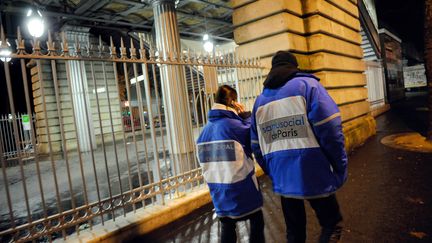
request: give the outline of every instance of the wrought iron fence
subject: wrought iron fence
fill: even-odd
[[[3,157],[8,160],[8,164],[13,164],[13,160],[19,156],[26,158],[31,156],[34,152],[31,140],[31,135],[32,137],[30,122],[35,123],[35,114],[33,114],[33,119],[31,122],[29,119],[29,115],[19,113],[15,116],[8,114],[0,115],[0,138],[2,146],[3,153]],[[15,140],[15,136],[13,128],[13,123],[17,123],[18,131],[18,148]]]
[[[12,61],[2,63],[7,89],[10,113],[13,117],[17,117],[14,94],[22,92],[25,98],[25,111],[35,123],[30,123],[30,143],[35,152],[25,156],[20,152],[24,149],[19,138],[20,128],[17,118],[13,120],[9,129],[14,134],[18,166],[6,167],[7,157],[3,139],[0,148],[2,170],[0,181],[0,241],[51,241],[57,238],[66,238],[70,234],[109,220],[114,220],[140,208],[145,208],[185,194],[203,185],[201,171],[195,156],[195,146],[187,146],[187,137],[179,137],[176,130],[186,131],[193,142],[207,121],[206,115],[214,100],[214,94],[219,84],[230,84],[236,87],[241,101],[250,108],[261,87],[261,70],[258,60],[238,58],[232,53],[203,54],[186,51],[179,53],[166,53],[159,51],[141,34],[137,40],[131,39],[128,48],[121,39],[118,48],[111,36],[109,46],[105,46],[102,40],[78,32],[63,32],[53,39],[49,33],[46,45],[37,40],[32,43],[24,40],[18,29],[15,49],[11,55]],[[168,93],[167,87],[172,81],[178,86],[179,101],[169,105],[166,95],[177,95]],[[185,105],[187,113],[175,117],[171,109]],[[24,84],[21,92],[12,82],[12,77],[15,81],[21,79]],[[7,43],[2,29],[1,43]],[[21,69],[20,73],[10,71],[12,67]],[[32,90],[27,89],[30,81]],[[31,44],[31,51],[25,48]],[[24,159],[32,163],[23,163]]]

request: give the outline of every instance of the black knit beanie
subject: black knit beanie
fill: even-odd
[[[291,79],[299,72],[297,59],[293,54],[288,51],[278,51],[272,59],[272,67],[266,79],[263,84],[265,88],[275,89],[282,86]]]
[[[287,51],[278,51],[274,56],[272,59],[272,67],[289,64],[295,67],[298,67],[298,63],[296,58],[291,52]]]

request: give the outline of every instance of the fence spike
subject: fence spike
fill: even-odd
[[[81,46],[78,40],[78,36],[75,35],[75,45],[74,43],[75,48],[75,52],[76,56],[81,56]]]
[[[17,37],[16,41],[17,49],[17,53],[18,55],[23,54],[21,55],[26,54],[25,49],[25,44],[21,34],[20,28],[18,25],[17,30]]]
[[[52,38],[51,30],[50,32],[48,29],[48,42],[47,40],[48,54],[50,56],[55,56],[56,54],[55,44]]]
[[[85,45],[84,47],[88,56],[91,56],[91,52],[93,48],[93,46],[90,42],[90,39],[88,39],[86,47]]]
[[[140,44],[139,48],[141,49],[139,49],[140,59],[143,60],[147,60],[146,57],[146,51],[142,33],[141,33],[137,36],[139,36],[139,46]]]
[[[102,40],[101,35],[99,35],[98,42],[98,53],[99,57],[102,57],[103,56],[103,52],[104,48]]]
[[[121,41],[120,48],[120,53],[121,59],[125,60],[126,58],[127,60],[127,54],[126,49],[124,43],[123,37],[121,37],[120,40]]]
[[[130,52],[131,58],[132,60],[136,60],[137,59],[137,55],[136,48],[134,46],[133,38],[130,38]]]
[[[110,57],[111,59],[115,59],[119,58],[117,57],[116,48],[114,45],[113,39],[111,35],[110,37]]]
[[[69,48],[67,40],[66,34],[63,30],[61,33],[62,39],[62,45],[61,43],[62,49],[62,55],[66,57],[69,56]]]
[[[5,37],[3,25],[1,23],[0,28],[1,31],[0,36],[0,41],[2,42],[3,46],[6,42],[5,43],[6,39]]]

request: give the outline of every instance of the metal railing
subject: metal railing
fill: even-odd
[[[34,151],[32,144],[30,127],[29,115],[23,114],[18,113],[15,117],[10,114],[0,115],[0,138],[2,146],[3,156],[5,159],[11,161],[20,156],[24,158],[31,157]],[[18,149],[15,140],[15,135],[13,131],[13,124],[17,122],[18,132],[18,144],[19,148]],[[35,124],[34,113],[32,123]],[[20,150],[21,154],[18,154]]]
[[[167,66],[180,67],[183,71],[183,79],[187,84],[184,93],[187,97],[189,114],[183,114],[191,119],[192,136],[195,140],[207,120],[206,115],[212,104],[217,86],[226,83],[236,85],[241,100],[251,109],[251,104],[260,91],[261,83],[259,60],[240,59],[231,53],[222,53],[212,56],[185,51],[181,53],[158,53],[141,34],[139,40],[132,40],[127,49],[122,39],[118,49],[112,36],[108,47],[99,39],[88,37],[86,45],[79,35],[71,42],[69,33],[62,33],[56,41],[49,35],[45,46],[38,39],[33,42],[31,51],[25,51],[30,42],[24,40],[18,29],[16,47],[11,56],[12,62],[1,62],[0,67],[4,69],[4,76],[0,78],[6,81],[10,113],[15,118],[19,112],[27,113],[34,123],[30,123],[30,144],[34,150],[31,155],[22,155],[23,148],[19,139],[20,127],[18,120],[14,118],[9,128],[14,135],[17,152],[15,157],[18,166],[6,167],[7,157],[3,139],[0,148],[1,161],[0,190],[0,242],[51,241],[57,238],[66,239],[68,235],[110,220],[114,220],[140,208],[145,208],[185,194],[203,185],[201,170],[195,156],[195,146],[183,156],[175,154],[175,141],[168,125],[171,118],[165,108],[164,81],[160,73]],[[25,99],[25,110],[17,110],[14,97],[20,91]],[[12,80],[23,83],[23,90],[19,90]],[[21,73],[11,72],[11,67],[20,68]],[[7,43],[2,29],[1,43]],[[137,123],[125,127],[125,120]],[[28,90],[30,81],[32,90]]]

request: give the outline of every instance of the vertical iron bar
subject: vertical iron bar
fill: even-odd
[[[20,147],[19,151],[22,152],[18,155],[21,156],[19,157],[24,156],[25,151],[22,150],[24,150],[23,143],[24,139],[22,125],[22,115],[19,113],[18,113],[16,118],[18,121],[17,120],[18,133],[19,149]]]
[[[50,131],[49,130],[49,119],[47,113],[46,99],[44,89],[41,62],[40,58],[36,60],[38,74],[38,78],[40,83],[40,86],[42,101],[44,113],[45,123],[46,132],[49,148],[49,155],[50,157],[52,170],[55,186],[58,213],[62,214],[62,209],[60,195],[58,187],[58,182],[55,163],[52,150],[51,135]],[[64,237],[65,237],[65,233],[63,232],[62,232]]]
[[[147,167],[148,180],[151,182],[152,180],[150,176],[150,171],[148,155],[146,136],[146,130],[145,123],[143,106],[141,88],[138,79],[138,75],[137,64],[133,62],[133,69],[134,75],[136,82],[135,81],[136,94],[138,98],[138,100],[139,116],[143,142],[145,155],[145,160]],[[141,173],[141,166],[139,161],[137,144],[135,143],[137,154],[137,166],[138,176],[140,188],[142,188],[143,184]],[[145,203],[143,199],[142,202],[142,206],[145,207]],[[149,120],[152,120],[153,118],[149,116]],[[133,47],[133,43],[131,39],[131,44]],[[142,195],[142,192],[140,192],[140,195]],[[149,106],[148,109],[150,109]],[[152,126],[151,129],[153,129]]]
[[[252,72],[252,68],[250,67],[248,67],[247,70],[248,79],[249,79],[247,87],[248,87],[247,90],[248,90],[247,93],[249,94],[248,97],[248,104],[252,101],[255,95],[252,88],[254,85],[254,80],[255,82],[254,76]],[[250,65],[251,65],[251,61],[249,58],[248,63]],[[250,104],[249,107],[251,107]]]
[[[228,71],[229,72],[231,72],[231,68],[229,66],[225,66],[224,68],[226,80],[226,84],[230,84],[229,79]],[[228,65],[229,64],[228,59],[228,53],[227,55],[225,51],[223,53],[223,63],[224,65]]]
[[[16,227],[11,198],[9,188],[9,183],[7,179],[6,166],[7,168],[6,162],[4,157],[3,152],[2,146],[0,146],[0,155],[2,167],[2,170],[4,182],[6,193],[7,200],[9,212],[9,216],[12,228],[14,228]],[[2,133],[3,133],[1,129],[0,131],[0,137],[3,137]]]
[[[13,97],[12,85],[10,75],[9,63],[5,62],[4,63],[4,67],[6,79],[7,89],[9,101],[9,104],[12,115],[13,121],[13,126],[15,142],[17,148],[18,157],[20,168],[20,172],[22,181],[26,207],[27,213],[27,219],[30,224],[32,221],[28,197],[27,187],[26,183],[26,179],[23,166],[23,162],[21,156],[21,150],[19,144],[19,138],[17,120],[14,102]]]
[[[171,130],[167,128],[167,133],[171,150],[170,158],[171,158],[174,171],[174,176],[177,177],[180,172],[176,169],[181,169],[176,166],[179,165],[180,165],[179,158],[174,151],[174,144],[172,132],[169,131]],[[171,121],[171,115],[169,112],[165,112],[166,116],[166,121]],[[165,89],[167,88],[163,82],[160,82],[163,84],[162,88]],[[167,57],[169,53],[165,53],[164,52],[163,57]],[[165,101],[166,103],[167,97],[164,96],[163,99],[164,103]],[[168,64],[161,64],[161,66],[165,66]],[[176,187],[175,192],[176,194],[178,191]],[[162,73],[162,68],[160,68],[160,73]],[[169,92],[163,92],[164,95],[168,93]],[[167,107],[167,106],[165,102],[165,107]],[[176,147],[178,148],[178,144]],[[169,72],[166,73],[169,74]]]
[[[141,64],[144,77],[145,77],[143,81],[145,90],[147,107],[148,107],[148,114],[150,123],[151,131],[151,138],[153,143],[153,147],[154,159],[157,163],[158,171],[157,171],[159,180],[162,181],[160,164],[159,155],[157,144],[156,134],[155,129],[155,125],[153,119],[153,113],[151,105],[151,98],[150,81],[148,73],[147,62],[143,62],[145,63]],[[160,184],[162,203],[163,205],[164,203],[164,189],[162,184]],[[163,140],[162,121],[159,113],[159,126],[161,129],[161,136],[163,142]],[[142,58],[145,58],[145,54],[143,52],[142,54]],[[153,196],[152,198],[152,203],[153,201]],[[157,90],[154,91],[157,92]],[[162,152],[165,153],[165,151]]]
[[[188,49],[187,56],[188,54],[189,65],[189,69],[191,80],[192,94],[193,102],[193,106],[194,116],[196,124],[196,129],[197,129],[200,134],[201,132],[203,127],[200,127],[199,119],[198,115],[197,106],[197,101],[195,95],[195,82],[193,72],[193,68],[189,50]],[[196,159],[195,152],[194,154],[195,167],[199,167],[199,164],[197,160]],[[193,125],[192,128],[193,129],[194,129]],[[195,141],[195,136],[194,139]],[[195,151],[195,147],[194,150]]]
[[[91,147],[90,152],[92,160],[92,164],[95,178],[95,183],[97,192],[98,204],[99,210],[102,211],[101,199],[99,185],[95,160],[93,145],[93,140],[92,136],[89,136],[89,140]],[[88,124],[87,129],[88,134],[91,134],[91,130],[90,126],[94,126],[90,122],[89,116],[93,115],[89,112],[89,108],[88,110],[89,105],[87,102],[87,97],[84,97],[84,104],[86,116],[87,124]],[[78,64],[82,66],[82,68],[80,68],[80,72],[81,80],[84,80],[84,74],[83,72],[85,65],[84,61],[80,60]],[[86,89],[84,85],[84,82],[80,82],[81,84],[82,91],[84,96],[86,96]],[[102,225],[104,225],[104,223],[103,214],[100,214],[101,218]]]
[[[102,146],[103,153],[105,166],[105,170],[107,177],[108,190],[110,201],[112,201],[112,193],[110,179],[109,175],[109,171],[106,152],[104,135],[103,128],[102,119],[100,109],[99,98],[97,85],[95,76],[94,65],[93,61],[90,61],[91,72],[92,76],[93,85],[94,87],[96,100],[99,123],[99,124],[101,136]],[[115,218],[113,208],[112,206],[111,211],[113,218]],[[102,212],[103,206],[104,205],[100,205],[100,209]],[[112,122],[112,121],[113,120],[109,121]]]
[[[113,64],[114,73],[116,88],[118,96],[119,102],[120,112],[122,109],[121,104],[120,89],[118,85],[119,83],[118,76],[117,65],[114,61]],[[122,121],[122,126],[123,144],[125,148],[126,160],[129,167],[129,153],[126,141],[126,134],[123,123]],[[126,197],[122,196],[122,202],[123,212],[123,216],[126,217],[125,198]],[[117,171],[119,179],[119,181],[121,181],[120,168],[117,162]],[[129,190],[132,190],[132,185],[129,180]],[[111,46],[113,46],[113,43],[111,38]],[[120,183],[120,188],[122,187],[122,183]],[[123,189],[119,189],[122,190],[119,192],[122,192]],[[128,170],[129,174],[130,176],[130,172]]]
[[[9,158],[13,156],[15,150],[13,144],[13,140],[11,124],[12,120],[8,118],[6,128],[6,132],[8,144],[8,148],[7,150]],[[12,119],[13,121],[13,118]]]
[[[136,142],[135,129],[135,122],[133,113],[133,109],[131,99],[131,95],[130,88],[128,71],[126,62],[123,62],[123,67],[125,82],[126,86],[127,96],[129,101],[129,105],[130,117],[132,124],[131,126],[132,130],[133,143],[134,143],[136,159],[137,160],[137,164],[139,164],[139,160],[138,149]],[[130,162],[128,159],[128,170],[129,182],[131,187],[131,191],[133,188],[133,184],[131,176],[132,174]],[[136,208],[135,203],[132,204],[134,212],[136,211]],[[130,195],[133,197],[133,194]]]
[[[186,116],[191,116],[190,105],[189,93],[188,88],[186,74],[186,64],[181,57],[181,53],[178,53],[178,59],[181,64],[178,68],[183,69],[184,80],[186,81],[185,90],[186,94],[187,106],[187,114],[183,114]],[[191,154],[188,150],[187,152],[187,156],[188,162],[187,161],[188,168],[188,172],[192,169],[191,164],[192,160],[195,161],[195,146],[193,146],[192,148],[192,152]],[[188,119],[189,121],[189,125],[192,129],[191,131],[192,133],[191,135],[194,139],[194,129],[192,125],[192,119]],[[186,144],[184,144],[185,148],[185,152],[187,150],[186,148]]]
[[[238,66],[236,62],[234,52],[230,54],[229,53],[230,66],[231,64],[232,71],[230,73],[231,78],[233,82],[238,93],[238,102],[240,102],[240,96],[238,80],[237,74],[238,70]]]
[[[165,115],[166,127],[167,137],[169,146],[171,150],[170,151],[170,157],[171,165],[173,165],[173,168],[170,168],[173,170],[174,176],[177,176],[177,168],[176,163],[177,159],[174,153],[174,151],[172,139],[171,134],[167,125],[170,120],[170,114],[164,110]],[[166,97],[162,97],[162,101],[164,105],[165,109],[167,107],[166,104]],[[162,68],[159,67],[159,71],[160,77],[162,80]],[[165,88],[162,81],[161,81],[162,89],[166,89]],[[164,56],[164,52],[162,55],[162,59],[163,61],[165,54]],[[170,199],[172,196],[171,190],[170,189]],[[166,95],[166,92],[162,92],[163,94],[165,93]],[[163,65],[165,64],[161,64],[159,65]]]
[[[51,60],[51,67],[53,78],[53,82],[55,94],[56,98],[57,112],[59,118],[60,132],[62,144],[63,156],[65,160],[68,179],[68,184],[71,197],[71,202],[73,210],[74,209],[76,208],[72,182],[70,173],[70,169],[68,156],[67,152],[66,139],[65,135],[64,128],[63,114],[60,102],[60,95],[58,79],[57,74],[56,62],[55,60]],[[64,239],[66,239],[66,233],[63,229],[64,234],[63,232]]]
[[[203,127],[206,123],[206,118],[207,114],[204,111],[203,97],[201,87],[200,73],[198,64],[198,57],[197,59],[197,64],[196,68],[197,72],[198,90],[198,94],[200,98],[200,102],[201,116],[203,124]]]
[[[165,162],[166,174],[166,178],[170,177],[169,176],[169,169],[167,160],[166,156],[165,137],[162,126],[163,122],[162,124],[161,108],[160,110],[161,105],[159,93],[159,88],[158,88],[155,64],[151,64],[152,68],[153,81],[154,85],[156,100],[158,111],[158,120],[159,118],[161,124],[159,127],[160,132],[161,136],[162,145],[163,153],[163,158]],[[165,122],[167,118],[165,116]],[[170,194],[169,193],[171,199],[171,192]],[[162,195],[163,197],[165,196],[163,195]]]
[[[24,59],[20,59],[21,68],[23,81],[24,90],[25,94],[26,106],[28,112],[30,123],[31,132],[30,136],[31,136],[32,147],[36,164],[36,170],[37,174],[40,193],[41,198],[41,202],[44,214],[44,217],[47,218],[48,217],[47,212],[44,195],[44,191],[43,188],[40,167],[40,163],[37,148],[35,130],[35,125],[33,121],[33,114],[31,108],[29,92],[28,87],[28,80],[26,70],[25,61]]]
[[[207,124],[208,120],[208,119],[207,115],[209,111],[208,103],[207,86],[206,82],[206,78],[203,71],[203,74],[203,88],[202,88],[204,96],[204,101],[203,99],[204,105],[204,115],[206,120],[205,124]],[[206,58],[204,55],[202,66],[203,70],[206,68]]]
[[[0,127],[3,135],[3,140],[1,141],[4,141],[3,146],[4,150],[3,151],[5,158],[6,160],[8,156],[7,154],[8,148],[7,144],[8,142],[8,138],[6,133],[6,129],[8,121],[7,115],[3,115],[2,118],[2,126]]]
[[[261,79],[260,81],[258,73],[258,68],[256,67],[257,63],[257,59],[255,59],[254,63],[255,67],[253,68],[254,72],[255,79],[254,90],[253,88],[255,96],[254,97],[254,101],[257,98],[260,93],[260,89],[259,87]]]
[[[102,66],[102,70],[104,77],[104,81],[105,89],[107,93],[107,100],[108,104],[109,116],[111,127],[112,140],[113,144],[115,157],[117,172],[117,174],[119,182],[119,191],[122,199],[123,197],[123,193],[122,184],[121,180],[119,163],[118,158],[117,146],[115,138],[113,121],[111,104],[110,99],[109,90],[106,71],[105,64],[105,62],[101,62]],[[124,213],[125,214],[124,202],[123,200],[121,201]],[[110,202],[112,207],[114,208],[114,202],[111,198]],[[115,213],[113,210],[113,221],[115,221]],[[121,124],[122,130],[123,128],[123,124]],[[109,177],[109,174],[106,175]],[[110,181],[110,178],[107,179]],[[108,174],[108,169],[107,172]]]
[[[189,50],[188,51],[188,59],[190,63],[188,66],[189,66],[189,71],[190,75],[189,75],[191,79],[191,84],[193,100],[194,116],[196,124],[197,129],[199,129],[199,120],[198,116],[196,100],[195,93],[195,82],[193,72],[192,63]]]
[[[183,172],[182,165],[183,165],[180,160],[180,156],[177,156],[174,152],[174,146],[177,148],[177,151],[181,151],[179,148],[179,144],[176,144],[174,145],[174,141],[172,133],[169,132],[168,134],[170,134],[170,142],[172,154],[172,158],[175,158],[174,165],[175,172],[175,176],[177,176],[181,173],[179,172]],[[168,74],[168,78],[169,80],[173,80],[172,72],[170,72],[174,69],[168,69],[170,70],[165,73]],[[166,114],[168,115],[167,120],[168,121],[172,120],[171,119],[170,116],[174,114],[170,114],[169,115],[167,111]],[[169,57],[169,53],[166,53],[165,57],[167,57],[165,61],[167,62],[167,61]],[[177,171],[177,168],[176,163],[179,167],[179,170],[181,171]],[[164,66],[168,66],[170,64],[163,64]],[[176,194],[178,191],[178,186],[176,189]],[[165,102],[167,98],[168,97],[164,97]],[[176,117],[172,116],[175,118],[176,121],[178,117]],[[168,92],[164,92],[164,94],[168,94]],[[164,84],[164,89],[168,88],[167,87],[166,88]]]
[[[76,138],[77,146],[77,152],[79,159],[80,167],[80,171],[83,184],[83,189],[84,193],[83,194],[85,206],[89,204],[88,199],[87,189],[87,185],[85,177],[83,162],[79,140],[79,135],[77,130],[76,119],[76,114],[74,105],[73,100],[71,77],[71,74],[69,61],[66,60],[65,62],[68,91],[70,99],[72,109],[72,113],[74,129]],[[90,225],[90,229],[92,229],[92,223],[93,222],[89,221]],[[77,230],[77,234],[79,235],[79,227]],[[87,213],[89,213],[88,210]]]

